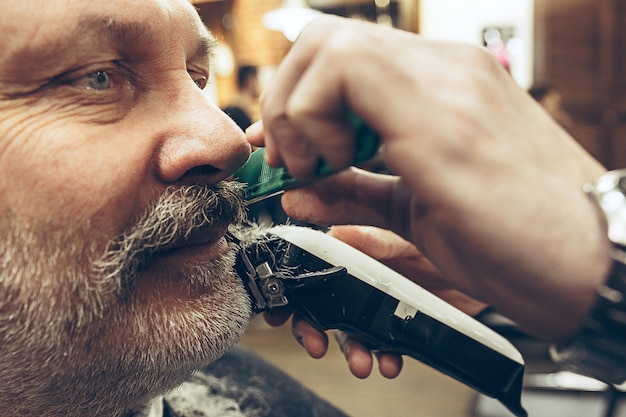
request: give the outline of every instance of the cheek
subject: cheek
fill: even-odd
[[[0,206],[17,213],[31,222],[36,220],[47,224],[68,222],[87,224],[100,228],[119,230],[138,206],[139,192],[149,165],[149,159],[132,139],[124,140],[114,125],[104,127],[68,123],[43,118],[30,118],[23,129],[6,128],[7,121],[0,122],[0,131],[4,135],[0,139]]]

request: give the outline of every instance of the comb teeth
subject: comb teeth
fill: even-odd
[[[281,192],[296,185],[297,181],[288,174],[284,168],[273,168],[265,162],[265,149],[261,148],[252,153],[248,161],[240,170],[235,173],[234,179],[247,184],[245,191],[245,198],[248,204],[252,203],[271,196]]]
[[[272,173],[271,175],[272,170],[265,162],[262,166],[261,170],[261,174],[259,178],[259,182],[263,183],[270,180]]]

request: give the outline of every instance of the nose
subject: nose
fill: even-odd
[[[190,82],[185,87],[171,94],[167,109],[162,113],[164,118],[155,122],[163,126],[159,134],[161,136],[157,152],[156,165],[158,179],[167,184],[193,184],[204,183],[213,184],[226,179],[245,163],[250,153],[250,146],[241,130],[231,119],[209,100],[205,93]]]

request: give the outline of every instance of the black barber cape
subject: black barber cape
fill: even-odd
[[[348,417],[347,415],[316,395],[295,380],[247,349],[236,347],[220,359],[197,373],[180,387],[165,396],[155,400],[151,406],[140,412],[131,414],[127,417]]]

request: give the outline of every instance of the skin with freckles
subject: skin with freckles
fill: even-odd
[[[412,280],[432,283],[433,272],[450,287],[493,306],[533,334],[555,343],[565,343],[575,334],[595,299],[595,288],[605,280],[611,264],[605,223],[597,208],[581,189],[606,171],[519,86],[488,51],[471,45],[428,40],[406,32],[336,17],[322,17],[307,25],[261,96],[261,122],[247,129],[248,140],[255,146],[265,146],[268,164],[286,167],[294,177],[308,178],[322,157],[336,169],[345,168],[353,158],[353,134],[348,125],[348,108],[382,136],[386,166],[396,175],[379,175],[354,169],[312,185],[284,193],[282,204],[288,215],[310,223],[376,226],[398,234],[395,239],[372,233],[365,247],[374,257],[395,253],[406,274],[412,262],[406,253],[418,253],[431,263],[433,271],[408,274]],[[309,331],[303,343],[317,357],[324,351],[324,336]],[[341,239],[358,246],[363,244],[362,235],[356,230],[341,232]]]
[[[0,57],[0,325],[0,414],[15,416],[119,416],[183,382],[192,371],[215,360],[238,340],[249,319],[250,308],[246,293],[232,268],[234,251],[223,237],[228,228],[245,217],[240,187],[227,180],[249,155],[249,146],[238,127],[211,103],[203,89],[209,78],[209,55],[214,41],[187,0],[104,1],[38,0],[19,2],[1,0],[0,24],[3,40]]]

